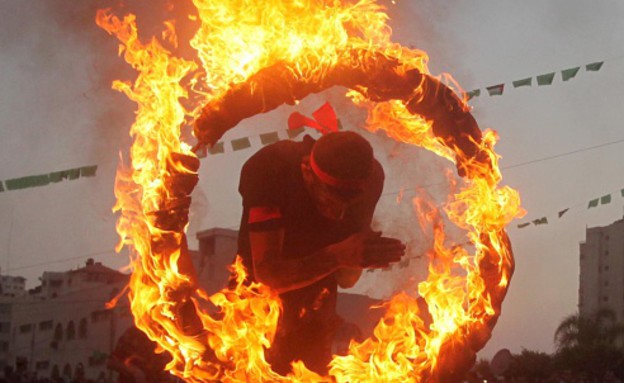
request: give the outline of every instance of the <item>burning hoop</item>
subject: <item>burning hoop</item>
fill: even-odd
[[[167,369],[190,382],[222,381],[227,382],[453,382],[472,365],[477,353],[486,343],[499,316],[514,266],[510,242],[504,229],[509,222],[522,213],[518,193],[509,187],[498,187],[501,177],[493,148],[497,137],[493,131],[481,132],[464,102],[448,86],[427,74],[425,54],[390,43],[383,10],[372,1],[364,0],[354,4],[310,2],[317,23],[328,21],[328,28],[337,28],[336,41],[329,39],[315,57],[303,48],[291,53],[293,43],[277,53],[263,45],[267,52],[252,55],[257,65],[229,72],[224,78],[210,77],[210,56],[201,56],[208,78],[216,87],[207,99],[195,126],[195,134],[202,144],[213,145],[223,134],[244,119],[337,85],[347,87],[352,102],[369,110],[368,129],[383,129],[391,138],[426,148],[454,162],[466,185],[448,201],[443,210],[452,222],[466,231],[475,252],[447,243],[439,211],[429,216],[435,237],[428,279],[419,284],[419,292],[427,304],[432,323],[428,327],[414,298],[399,293],[387,303],[387,312],[369,339],[350,345],[348,356],[336,356],[330,364],[330,377],[320,377],[298,362],[288,377],[274,373],[264,358],[264,348],[271,345],[279,313],[279,299],[267,286],[242,284],[245,273],[240,263],[235,264],[239,282],[235,289],[222,291],[209,297],[200,289],[184,261],[189,197],[200,162],[192,158],[190,147],[180,142],[180,127],[193,113],[187,113],[178,101],[189,92],[179,84],[197,69],[196,63],[175,58],[155,39],[145,45],[139,41],[133,16],[119,20],[106,11],[98,12],[98,25],[120,38],[126,59],[141,73],[134,85],[117,81],[114,86],[140,105],[131,133],[134,137],[131,168],[119,169],[116,187],[117,209],[122,211],[117,227],[123,243],[129,245],[134,255],[129,295],[136,324],[174,358]],[[300,12],[305,2],[248,2],[244,5],[277,19],[283,13]],[[212,29],[219,11],[237,13],[243,10],[220,8],[224,2],[195,0],[201,20]],[[194,41],[200,52],[214,54],[214,48],[200,45],[204,38],[209,46],[213,38],[201,28]],[[219,318],[212,317],[202,306],[207,300],[220,309]],[[358,29],[365,38],[351,36],[346,25]],[[224,32],[217,42],[228,42]],[[253,18],[252,24],[270,17]],[[283,39],[293,37],[280,30]],[[271,44],[271,35],[262,44]]]

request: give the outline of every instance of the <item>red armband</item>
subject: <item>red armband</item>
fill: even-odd
[[[274,220],[278,220],[282,218],[281,212],[278,207],[250,207],[248,222],[250,224],[255,224],[269,221]]]

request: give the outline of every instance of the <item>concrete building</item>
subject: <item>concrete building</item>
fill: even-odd
[[[0,295],[7,297],[12,297],[25,295],[26,291],[25,284],[26,280],[24,277],[18,276],[0,275]]]
[[[105,304],[118,294],[128,282],[128,276],[89,259],[84,267],[60,273],[45,272],[41,278],[41,285],[30,291],[28,295],[15,298],[11,306],[8,357],[9,365],[16,371],[27,372],[38,377],[67,376],[73,379],[81,375],[94,380],[101,374],[107,375],[106,361],[121,334],[132,325],[132,318],[127,301],[122,299],[114,309],[106,309]],[[3,315],[0,311],[0,321]],[[0,340],[3,334],[0,330]]]
[[[11,318],[14,298],[2,296],[0,298],[0,377],[3,373],[5,368],[11,364],[9,350],[10,346]]]
[[[612,309],[615,313],[619,321],[624,321],[624,218],[606,226],[586,229],[586,240],[580,244],[580,266],[579,289],[579,314],[584,315],[589,315],[604,307]]]

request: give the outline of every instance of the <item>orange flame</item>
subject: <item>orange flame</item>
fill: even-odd
[[[393,139],[426,148],[451,161],[466,163],[466,180],[460,192],[450,196],[442,210],[430,209],[426,218],[434,233],[428,280],[419,283],[418,292],[424,299],[429,312],[423,312],[415,298],[403,293],[395,295],[386,305],[386,313],[368,340],[350,345],[348,356],[335,356],[330,365],[330,377],[320,377],[297,361],[290,376],[281,376],[271,370],[263,355],[274,337],[281,306],[277,295],[263,284],[244,285],[245,272],[240,261],[232,265],[238,276],[236,287],[210,296],[196,287],[193,274],[184,267],[185,227],[162,229],[155,212],[176,210],[171,204],[181,196],[176,184],[168,181],[174,174],[194,174],[196,169],[172,160],[172,154],[193,155],[188,144],[180,141],[180,127],[193,121],[200,107],[264,69],[284,62],[297,78],[321,83],[326,73],[356,50],[365,56],[380,52],[385,56],[400,60],[399,74],[414,70],[428,74],[426,53],[393,43],[386,13],[375,1],[309,0],[193,0],[201,25],[191,43],[198,53],[195,62],[175,57],[164,46],[176,43],[174,23],[165,22],[162,42],[155,38],[144,44],[139,39],[134,15],[118,19],[108,9],[97,12],[97,24],[120,40],[120,55],[139,73],[134,83],[115,81],[113,87],[137,103],[136,119],[129,134],[134,138],[129,166],[119,168],[115,189],[117,200],[114,210],[122,212],[116,227],[121,239],[118,248],[126,245],[131,249],[133,270],[129,296],[136,325],[173,357],[167,369],[189,382],[221,381],[226,382],[438,382],[462,369],[487,340],[498,315],[514,267],[510,244],[503,228],[522,213],[518,192],[508,187],[499,187],[501,178],[494,149],[496,134],[488,130],[477,145],[487,161],[460,157],[464,154],[433,134],[431,122],[410,113],[404,101],[370,102],[361,92],[349,91],[348,98],[369,111],[368,130],[382,129]],[[457,226],[467,231],[473,252],[446,239],[443,212]],[[200,324],[184,323],[184,310],[196,311]],[[207,307],[211,304],[217,307],[217,314]]]

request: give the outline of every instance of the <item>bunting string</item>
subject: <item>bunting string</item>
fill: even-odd
[[[93,165],[91,166],[87,166],[43,174],[10,179],[2,181],[0,179],[0,193],[7,191],[13,191],[37,187],[45,186],[67,180],[74,180],[86,177],[95,177],[98,165]]]
[[[603,67],[605,60],[587,64],[583,66],[578,66],[565,69],[559,71],[551,72],[515,80],[511,82],[513,88],[530,87],[535,83],[539,86],[544,86],[551,85],[557,76],[557,73],[560,72],[561,81],[566,82],[576,77],[584,66],[585,72],[597,72]],[[485,89],[489,96],[501,96],[507,88],[505,83],[498,84],[485,87]],[[478,88],[464,93],[467,100],[480,96],[482,92],[480,88]],[[535,77],[535,82],[533,81]]]
[[[556,219],[559,220],[570,211],[583,207],[587,210],[597,208],[601,206],[611,204],[614,199],[614,196],[624,199],[624,188],[619,189],[621,190],[611,192],[592,199],[584,203],[579,204],[559,210],[556,214]],[[516,225],[518,229],[523,229],[532,225],[537,226],[551,223],[554,220],[552,216],[550,222],[548,216],[543,216],[539,218],[527,220]]]

